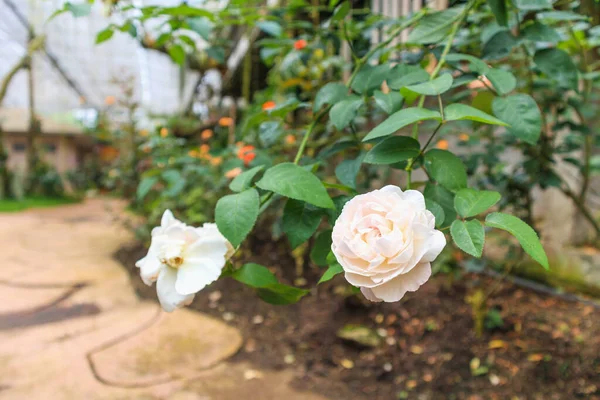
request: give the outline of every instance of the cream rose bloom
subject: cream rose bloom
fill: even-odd
[[[407,291],[415,291],[428,280],[431,274],[431,263],[439,254],[445,246],[446,240],[443,233],[435,229],[435,219],[432,213],[426,209],[424,197],[419,191],[411,190],[403,191],[398,187],[392,185],[355,197],[346,203],[333,229],[332,238],[332,252],[345,271],[345,276],[349,283],[360,288],[364,296],[371,301],[395,302],[401,299]]]
[[[193,301],[195,294],[209,284],[218,279],[227,260],[233,254],[233,247],[222,235],[215,224],[207,223],[199,228],[191,227],[176,219],[170,211],[166,210],[163,215],[160,226],[153,229],[151,244],[147,255],[136,263],[136,267],[140,268],[140,275],[145,284],[150,286],[157,281],[157,294],[161,305],[165,311],[170,312],[178,308],[189,304]]]

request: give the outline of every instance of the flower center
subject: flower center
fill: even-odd
[[[160,258],[160,262],[172,268],[178,269],[183,263],[185,259],[182,257],[183,249],[183,243],[171,243],[165,244],[161,250]]]
[[[179,256],[177,256],[164,260],[163,262],[169,266],[173,268],[178,268],[182,265],[183,261],[183,258]]]

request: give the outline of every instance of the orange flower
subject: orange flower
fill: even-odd
[[[262,104],[262,110],[267,111],[273,110],[276,106],[276,103],[273,101],[268,101]]]
[[[105,103],[107,106],[111,106],[115,104],[116,102],[116,98],[113,96],[107,96],[105,99]]]
[[[164,138],[168,136],[169,132],[169,130],[165,127],[164,127],[160,129],[160,136]]]
[[[255,159],[256,155],[254,151],[255,147],[251,145],[247,145],[238,149],[237,156],[240,160],[244,161],[244,164],[247,165],[253,160]]]
[[[449,146],[449,144],[447,140],[443,139],[438,141],[436,146],[438,149],[447,150]]]
[[[301,50],[307,47],[307,41],[304,39],[300,39],[294,42],[294,48],[297,50]]]
[[[147,137],[149,133],[148,130],[144,129],[142,129],[141,131],[140,129],[139,135],[143,137]]]
[[[234,121],[233,120],[232,118],[228,117],[221,117],[218,122],[220,126],[232,126]]]
[[[215,166],[219,166],[222,162],[222,157],[211,157],[209,161],[211,165]]]
[[[210,147],[208,144],[204,144],[202,145],[201,145],[199,149],[200,149],[200,153],[205,154],[209,153]]]
[[[469,135],[465,133],[463,133],[459,135],[459,139],[462,141],[468,141],[469,139]]]
[[[143,152],[147,154],[151,152],[151,147],[149,145],[145,145],[142,149]]]
[[[201,132],[201,136],[202,140],[206,140],[210,139],[213,135],[213,131],[210,129],[206,129]]]
[[[194,150],[190,150],[189,152],[188,150],[188,155],[191,157],[197,157],[198,155],[198,151]]]
[[[294,135],[290,134],[288,134],[285,138],[285,142],[290,145],[292,145],[296,143],[296,137]]]
[[[225,177],[229,179],[232,179],[236,177],[242,173],[242,169],[239,167],[237,167],[230,170],[225,173]]]

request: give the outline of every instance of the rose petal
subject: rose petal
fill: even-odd
[[[446,239],[444,234],[440,231],[434,230],[431,237],[429,238],[427,246],[427,250],[420,261],[424,262],[430,262],[434,261],[444,248],[446,245]]]
[[[407,291],[415,291],[431,277],[431,263],[421,263],[416,266],[407,273],[399,275],[393,279],[378,286],[370,288],[376,298],[386,302],[392,302],[399,301],[404,296]]]
[[[157,256],[154,252],[149,252],[145,257],[141,259],[136,262],[136,267],[140,268],[140,276],[142,280],[146,285],[151,286],[158,278],[161,266],[162,265],[159,260]]]
[[[184,263],[178,268],[175,288],[178,293],[184,295],[194,294],[203,289],[204,287],[218,279],[224,265],[224,259],[221,266],[216,265],[210,258],[195,258],[193,259],[184,259]]]
[[[374,302],[382,302],[382,300],[375,297],[371,289],[362,287],[361,289],[360,287],[361,292],[367,300]]]
[[[171,312],[178,308],[188,305],[194,300],[194,294],[183,295],[177,292],[175,286],[177,278],[177,270],[168,267],[161,268],[157,282],[157,293],[159,301],[163,309],[167,312]]]

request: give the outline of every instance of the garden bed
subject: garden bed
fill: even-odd
[[[503,282],[489,303],[502,315],[503,326],[488,330],[479,338],[475,335],[470,306],[465,300],[474,287],[489,288],[493,279],[469,274],[459,281],[453,282],[445,275],[436,275],[416,293],[409,293],[400,303],[380,304],[369,303],[356,296],[345,297],[339,294],[343,281],[342,276],[318,287],[318,291],[291,306],[279,307],[261,302],[251,289],[231,279],[222,279],[199,293],[191,307],[224,320],[242,331],[246,343],[234,360],[247,360],[262,368],[293,368],[299,377],[294,384],[299,388],[319,392],[333,399],[400,399],[404,398],[447,399],[547,399],[600,398],[600,309],[592,305],[572,302],[520,288],[508,282]],[[142,283],[134,263],[146,253],[144,248],[137,246],[120,250],[116,256],[127,268],[137,293],[144,298],[156,298],[156,290]],[[360,325],[378,334],[372,341],[381,343],[372,348],[338,338],[337,331],[348,324]],[[318,280],[316,274],[307,278],[310,285]]]

